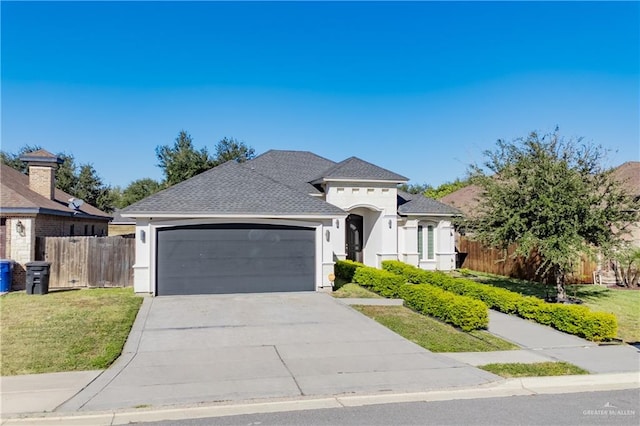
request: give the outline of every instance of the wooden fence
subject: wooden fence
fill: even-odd
[[[133,285],[133,266],[135,259],[135,242],[134,238],[112,237],[37,237],[36,242],[36,260],[44,260],[51,263],[49,287],[54,288],[93,287],[128,287]]]
[[[516,248],[515,245],[510,246],[506,252],[502,250],[484,247],[480,242],[467,239],[466,237],[460,236],[458,242],[458,267],[465,268],[477,271],[530,280],[540,280],[536,275],[536,271],[539,265],[538,259],[533,259],[527,262],[522,258],[513,258],[512,256]],[[580,283],[582,284],[593,283],[593,276],[598,267],[597,263],[589,259],[585,255],[572,276],[568,277],[568,283]]]

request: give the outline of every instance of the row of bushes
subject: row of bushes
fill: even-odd
[[[357,262],[349,260],[340,260],[335,262],[334,267],[334,272],[337,278],[341,279],[347,282],[353,282],[353,277],[357,268],[365,266],[364,264]]]
[[[456,326],[466,331],[488,327],[488,308],[484,303],[469,297],[457,295],[428,284],[418,285],[407,284],[405,278],[400,275],[348,261],[338,261],[335,266],[336,275],[344,277],[353,272],[351,281],[371,290],[385,297],[391,298],[398,297],[404,299],[406,305],[419,312],[429,315]]]
[[[430,284],[460,295],[465,295],[484,302],[491,308],[505,313],[516,314],[524,318],[533,320],[539,323],[551,326],[561,331],[583,337],[593,341],[609,340],[615,337],[617,333],[617,319],[613,314],[601,312],[593,312],[585,306],[546,303],[542,300],[532,296],[524,296],[518,293],[465,279],[452,277],[441,272],[431,271],[426,271],[399,261],[383,261],[384,270],[403,276],[408,282],[416,284]]]

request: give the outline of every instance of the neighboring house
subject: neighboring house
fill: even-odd
[[[82,204],[71,196],[55,187],[55,170],[61,162],[59,158],[44,150],[40,150],[21,156],[21,160],[28,163],[29,175],[24,174],[4,164],[0,164],[0,258],[14,260],[13,289],[24,288],[25,282],[25,264],[36,259],[36,237],[51,236],[95,235],[106,235],[108,223],[111,218],[108,214],[86,203]]]
[[[455,209],[420,195],[411,195],[398,191],[397,185],[409,181],[405,177],[354,157],[337,163],[308,152],[271,150],[245,163],[228,162],[142,200],[122,210],[122,216],[136,219],[136,239],[135,292],[159,295],[174,294],[225,293],[288,291],[316,291],[331,288],[334,262],[339,259],[353,259],[378,268],[385,259],[399,259],[425,269],[449,270],[455,267],[454,232],[451,221],[459,212]]]
[[[635,197],[637,201],[640,197],[640,162],[636,161],[629,161],[617,167],[613,172],[613,177],[621,183],[625,189],[627,193]],[[629,227],[629,239],[633,245],[640,247],[640,223],[637,222]]]
[[[108,236],[127,236],[135,234],[135,220],[129,218],[125,218],[121,216],[119,208],[113,212],[113,218],[108,227]]]

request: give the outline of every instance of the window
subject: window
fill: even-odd
[[[427,228],[427,259],[431,260],[435,258],[434,247],[434,228],[432,225],[428,225]]]
[[[69,234],[70,236],[74,236],[75,234],[75,228],[74,224],[71,224],[70,226],[70,230]]]
[[[95,225],[91,225],[91,235],[93,236],[97,235],[95,233]]]
[[[85,236],[88,235],[88,225],[84,225],[84,234]]]
[[[433,225],[426,225],[426,254],[425,251],[425,240],[424,229],[423,225],[418,225],[418,251],[420,260],[435,260],[435,231]]]

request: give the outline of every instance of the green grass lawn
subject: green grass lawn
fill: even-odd
[[[24,374],[101,369],[108,367],[120,354],[137,313],[142,302],[142,298],[135,295],[132,289],[112,288],[114,289],[89,289],[66,291],[55,291],[45,295],[27,295],[23,292],[10,293],[0,298],[0,353],[1,357],[0,376]]]
[[[430,317],[417,313],[410,309],[402,306],[354,306],[354,308],[407,339],[433,352],[482,352],[517,349],[516,345],[501,339],[485,331],[464,332],[454,327],[436,320]]]
[[[337,298],[381,298],[383,297],[362,287],[357,284],[351,283],[347,283],[342,285],[336,290],[331,294]]]
[[[589,374],[589,372],[572,364],[564,362],[542,362],[529,364],[523,363],[500,363],[484,365],[479,367],[484,370],[506,378],[521,377],[558,376],[567,375],[580,375]]]
[[[568,296],[575,297],[583,301],[585,305],[595,311],[601,311],[613,313],[618,319],[618,338],[629,343],[640,342],[640,290],[618,290],[595,285],[571,285],[566,287]],[[536,296],[545,299],[545,289],[543,284],[472,271],[473,276],[466,277],[475,280],[523,294]]]

